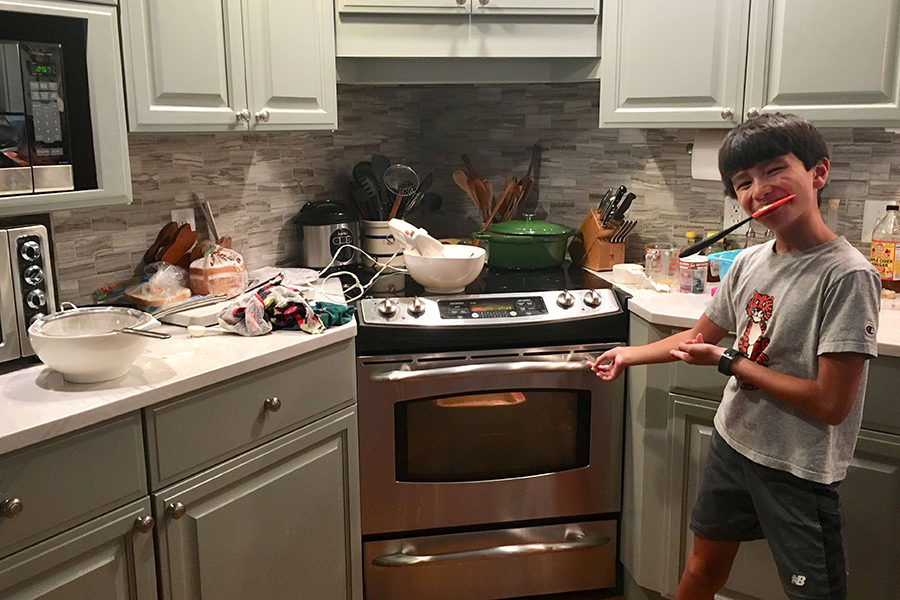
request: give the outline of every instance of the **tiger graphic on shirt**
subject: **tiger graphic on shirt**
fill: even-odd
[[[769,320],[773,313],[774,297],[754,291],[753,296],[747,305],[746,310],[749,320],[745,329],[738,341],[738,350],[750,359],[765,366],[770,358],[765,352],[771,339],[765,336]],[[747,390],[756,390],[756,386],[741,382],[741,388]]]

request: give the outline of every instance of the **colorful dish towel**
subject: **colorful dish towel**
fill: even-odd
[[[315,310],[299,290],[289,286],[273,284],[264,286],[254,294],[245,297],[226,307],[217,315],[219,324],[224,329],[246,336],[260,336],[277,329],[300,330],[313,334],[323,333],[328,327],[349,322],[355,312],[353,308],[335,304],[318,302]]]

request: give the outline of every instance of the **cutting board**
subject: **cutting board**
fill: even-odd
[[[217,315],[221,310],[236,300],[232,299],[213,304],[199,307],[164,316],[160,318],[162,322],[186,327],[190,325],[212,326],[217,324]],[[320,300],[337,303],[343,303],[343,294],[340,280],[336,277],[326,280],[320,279],[304,285],[298,286],[303,292],[305,297],[311,302]]]

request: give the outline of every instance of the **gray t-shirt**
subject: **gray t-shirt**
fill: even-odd
[[[818,356],[825,353],[857,352],[872,357],[877,355],[876,335],[880,302],[880,281],[876,272],[863,255],[841,237],[804,251],[781,254],[774,253],[774,241],[747,249],[739,254],[705,310],[706,315],[721,328],[735,331],[738,337],[737,348],[750,358],[778,372],[806,379],[816,378]],[[843,479],[854,450],[861,421],[868,366],[867,362],[857,396],[848,417],[838,426],[828,425],[794,409],[772,395],[732,378],[728,382],[715,418],[716,429],[735,450],[759,464],[789,472],[801,478],[827,484]]]

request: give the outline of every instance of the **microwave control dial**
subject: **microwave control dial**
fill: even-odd
[[[33,309],[38,309],[42,307],[46,304],[46,297],[44,291],[40,289],[35,289],[28,293],[26,298],[26,302],[29,307]]]
[[[586,291],[583,297],[583,301],[585,305],[591,308],[594,308],[600,305],[602,299],[600,294],[594,289],[590,289]]]
[[[408,307],[408,313],[412,316],[416,318],[420,316],[425,313],[426,307],[425,302],[420,298],[417,295],[413,300]]]
[[[29,240],[20,245],[20,254],[23,259],[30,262],[37,261],[41,256],[41,248],[38,242],[31,240]]]
[[[44,271],[39,265],[30,265],[24,272],[23,277],[26,283],[33,286],[40,284],[44,279]]]
[[[395,315],[398,307],[397,302],[389,298],[385,298],[377,304],[377,312],[385,318],[389,318]]]
[[[559,306],[565,309],[571,308],[574,304],[575,300],[574,296],[568,291],[562,291],[558,296],[556,301]]]

